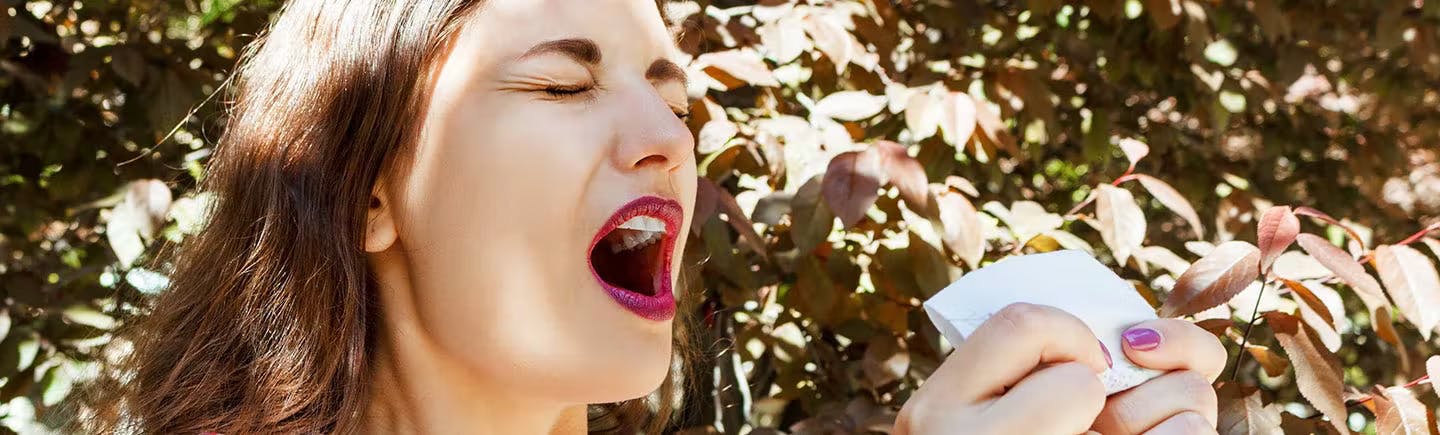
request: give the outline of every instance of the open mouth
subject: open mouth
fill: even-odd
[[[588,253],[589,264],[596,279],[610,296],[624,307],[644,318],[656,320],[667,320],[673,317],[675,308],[672,286],[671,261],[675,242],[683,215],[683,210],[677,201],[651,196],[645,196],[632,201],[619,209],[596,234]]]

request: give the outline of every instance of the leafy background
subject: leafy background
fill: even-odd
[[[1231,352],[1231,365],[1218,383],[1222,433],[1436,433],[1437,397],[1426,376],[1440,373],[1440,283],[1434,262],[1440,253],[1440,2],[1428,0],[1374,2],[1264,0],[770,1],[677,1],[666,4],[689,68],[702,183],[688,259],[703,265],[690,284],[703,293],[698,315],[705,354],[676,430],[734,433],[846,433],[888,430],[895,411],[950,350],[919,308],[920,302],[963,273],[1008,256],[1068,248],[1090,251],[1126,279],[1164,315],[1186,316],[1217,334]],[[146,261],[163,241],[180,242],[202,224],[207,195],[193,190],[225,121],[216,90],[225,82],[241,47],[254,39],[279,3],[235,0],[5,1],[0,20],[0,423],[8,431],[44,432],[80,415],[61,405],[95,366],[112,332],[167,286],[166,269]]]

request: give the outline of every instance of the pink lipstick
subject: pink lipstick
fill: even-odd
[[[654,196],[642,196],[620,207],[596,233],[589,247],[587,260],[593,276],[611,298],[630,311],[644,318],[659,321],[669,320],[674,317],[676,304],[672,286],[672,260],[676,239],[683,221],[684,210],[678,201]]]

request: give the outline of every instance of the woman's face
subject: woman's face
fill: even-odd
[[[386,187],[409,276],[415,317],[424,337],[438,352],[488,382],[546,396],[593,403],[635,398],[657,387],[670,367],[671,321],[676,308],[672,292],[694,201],[696,176],[692,137],[679,116],[688,110],[682,69],[671,61],[674,46],[653,0],[490,0],[466,22],[436,75],[420,142],[404,176]]]

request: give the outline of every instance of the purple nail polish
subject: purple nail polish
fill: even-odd
[[[1122,335],[1123,339],[1132,349],[1144,351],[1154,349],[1160,346],[1163,338],[1159,332],[1155,330],[1147,328],[1135,328],[1125,331]]]
[[[1105,357],[1106,362],[1108,367],[1113,367],[1113,362],[1111,354],[1107,346],[1103,342],[1099,342]]]

